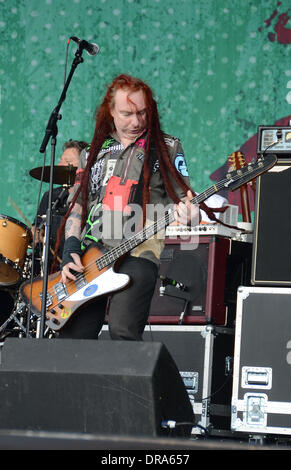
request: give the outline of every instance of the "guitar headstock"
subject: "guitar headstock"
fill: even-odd
[[[226,180],[224,184],[225,187],[232,191],[236,190],[243,185],[251,181],[267,171],[273,167],[277,161],[277,156],[274,154],[268,154],[258,158],[258,159],[235,171],[231,171],[226,174]]]
[[[240,151],[236,151],[238,152],[234,152],[228,157],[228,161],[230,165],[230,169],[233,170],[237,170],[247,165],[247,163],[243,155]]]

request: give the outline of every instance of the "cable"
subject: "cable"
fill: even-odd
[[[192,426],[192,428],[195,428],[196,427],[201,429],[207,435],[209,434],[208,430],[206,428],[199,424],[195,422],[177,422],[174,420],[162,420],[161,425],[163,428],[174,429],[179,426]]]
[[[69,46],[71,39],[69,38],[67,42],[65,58],[64,76],[64,85],[66,84],[66,80],[67,68],[68,56]]]
[[[223,384],[215,391],[208,396],[209,397],[202,398],[202,402],[204,400],[208,400],[210,399],[218,393],[224,388],[228,381],[229,381],[230,377],[232,377],[231,374],[229,374]]]

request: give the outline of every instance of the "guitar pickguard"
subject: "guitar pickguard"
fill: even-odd
[[[129,276],[125,274],[120,274],[115,272],[112,267],[109,269],[77,291],[66,299],[68,301],[79,302],[85,300],[89,300],[95,297],[101,296],[113,291],[120,290],[128,284],[129,280]]]

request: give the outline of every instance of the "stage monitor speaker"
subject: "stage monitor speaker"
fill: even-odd
[[[185,387],[175,363],[165,346],[160,343],[85,340],[37,339],[7,338],[1,350],[0,379],[0,429],[76,433],[86,433],[107,435],[156,436],[189,436],[192,427],[189,423],[194,423],[193,411]],[[173,420],[182,425],[170,430],[162,426],[162,420]]]
[[[290,207],[291,195],[291,159],[284,158],[277,161],[276,165],[266,173],[257,178],[256,192],[254,231],[251,280],[251,284],[266,286],[270,285],[279,286],[291,286],[291,245],[290,241],[291,227]]]
[[[238,285],[248,285],[250,281],[251,259],[251,243],[233,241],[227,238],[215,236],[200,236],[198,245],[191,248],[191,241],[175,238],[168,238],[165,242],[165,247],[162,253],[159,275],[163,279],[158,279],[150,309],[149,324],[203,324],[228,325],[232,323],[235,312],[236,294]]]

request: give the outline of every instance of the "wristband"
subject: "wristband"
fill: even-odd
[[[70,262],[74,262],[74,261],[71,255],[73,253],[75,253],[81,256],[82,254],[81,248],[81,244],[80,240],[76,237],[75,236],[71,236],[67,239],[66,239],[64,244],[62,260],[61,269],[67,264]]]

